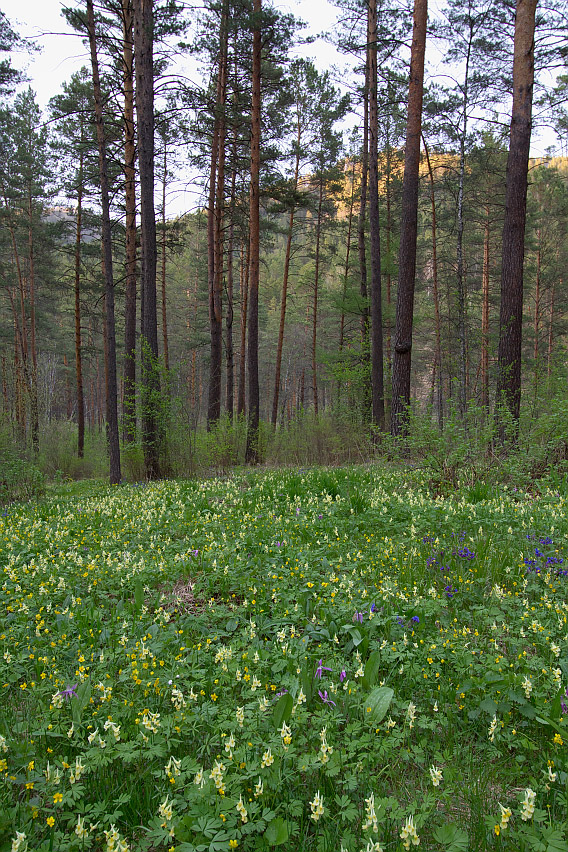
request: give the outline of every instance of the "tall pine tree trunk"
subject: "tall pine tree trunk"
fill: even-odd
[[[110,484],[119,484],[121,477],[120,450],[118,424],[117,378],[113,272],[111,223],[110,218],[109,189],[105,131],[103,121],[103,109],[98,62],[93,0],[87,0],[87,19],[93,82],[93,89],[99,160],[99,170],[101,194],[102,222],[102,245],[105,286],[105,346],[107,354],[106,365],[106,418],[110,465]]]
[[[140,188],[141,285],[142,301],[141,358],[142,442],[147,479],[156,479],[161,477],[160,456],[161,435],[160,412],[160,382],[158,364],[156,269],[157,261],[156,228],[154,201],[154,110],[153,45],[153,0],[134,0],[134,38],[136,89],[136,102]]]
[[[367,48],[365,63],[365,77],[363,95],[363,135],[361,161],[360,204],[358,222],[358,250],[360,274],[361,312],[361,354],[363,363],[368,365],[369,355],[369,315],[368,282],[366,255],[366,236],[365,232],[367,201],[368,177],[369,84],[369,52]],[[368,388],[366,384],[364,394],[364,400],[365,418],[372,404],[372,395],[368,392]],[[369,37],[367,21],[367,41]]]
[[[369,163],[369,208],[371,259],[371,367],[372,413],[374,425],[383,432],[385,425],[383,351],[382,306],[380,233],[378,186],[378,114],[377,91],[377,9],[376,0],[369,0],[368,13],[369,51],[369,134],[370,138]]]
[[[274,429],[277,424],[283,346],[287,300],[289,272],[295,213],[295,204],[293,200],[289,215],[286,249],[283,276],[279,330],[277,345],[272,413],[271,422]],[[297,126],[296,141],[297,145],[293,187],[294,195],[298,188],[300,157],[301,129],[299,112],[297,118]]]
[[[443,428],[443,398],[441,330],[439,296],[437,252],[437,222],[434,185],[434,175],[426,142],[423,136],[423,142],[429,175],[432,217],[432,259],[433,281],[433,292],[435,316],[435,356],[433,373],[436,377],[437,395],[437,413],[440,432]]]
[[[485,206],[484,238],[483,260],[482,281],[482,313],[481,336],[481,403],[484,409],[488,412],[489,406],[489,296],[490,272],[490,230],[489,207]]]
[[[405,436],[408,428],[408,408],[410,404],[410,392],[412,333],[416,260],[417,220],[419,180],[419,170],[423,85],[427,16],[427,0],[414,0],[414,17],[410,67],[410,74],[404,172],[402,195],[402,214],[399,259],[399,268],[392,383],[392,404],[391,431],[394,436]]]
[[[321,174],[319,184],[318,207],[316,229],[316,244],[313,303],[312,316],[312,332],[311,349],[312,371],[312,387],[314,410],[316,418],[319,412],[319,406],[317,376],[317,363],[316,356],[317,334],[318,308],[320,260],[321,229],[324,179]]]
[[[534,76],[534,35],[537,0],[517,0],[516,7],[513,69],[513,101],[505,196],[505,216],[503,230],[500,317],[500,333],[498,353],[498,375],[496,399],[496,423],[499,440],[503,443],[506,437],[506,421],[502,413],[502,407],[506,408],[513,427],[514,439],[518,434],[521,393],[521,355],[523,299],[523,274],[528,166],[532,119],[532,103]]]
[[[221,410],[222,349],[222,224],[224,192],[225,126],[225,107],[227,64],[228,30],[228,2],[224,1],[221,17],[219,33],[219,59],[217,75],[216,100],[212,145],[208,215],[208,272],[209,294],[210,346],[211,357],[207,425],[209,430],[219,419]]]
[[[75,323],[75,353],[78,441],[77,447],[78,458],[84,458],[84,428],[85,430],[83,377],[82,366],[81,315],[80,291],[81,273],[82,212],[83,186],[83,147],[84,143],[83,134],[83,121],[80,117],[81,127],[81,145],[79,159],[79,171],[77,203],[75,254],[75,269],[74,292],[75,309],[74,313]]]
[[[125,309],[123,384],[123,438],[126,443],[133,443],[136,438],[136,323],[137,253],[135,167],[136,156],[135,147],[133,39],[133,19],[132,0],[122,0],[123,18],[123,34],[124,158],[125,224]]]
[[[261,128],[261,24],[262,0],[254,0],[252,72],[251,148],[250,201],[250,265],[248,327],[248,377],[249,387],[247,436],[245,458],[248,463],[257,463],[259,459],[259,426],[260,414],[258,360],[258,317],[260,224],[259,191]]]

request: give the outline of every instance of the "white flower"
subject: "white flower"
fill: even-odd
[[[412,729],[413,727],[416,715],[416,706],[410,701],[407,710],[406,717],[409,722],[409,728]]]
[[[237,707],[236,714],[236,718],[240,728],[243,728],[244,722],[244,707]]]
[[[254,792],[255,798],[256,798],[260,797],[263,793],[263,783],[261,778],[260,775],[258,781],[255,787],[255,794]]]
[[[432,783],[434,787],[438,787],[443,779],[442,771],[434,765],[432,765],[429,770]]]
[[[314,798],[310,803],[310,807],[312,812],[309,817],[316,822],[317,822],[324,813],[323,797],[318,790]]]
[[[529,788],[525,790],[524,798],[522,802],[522,808],[521,817],[523,821],[527,821],[531,819],[533,815],[535,807],[534,802],[535,804],[536,795],[535,791]]]
[[[27,848],[27,841],[25,832],[20,832],[16,831],[16,837],[12,839],[11,852],[26,852]]]
[[[501,817],[500,826],[501,830],[506,830],[508,826],[508,823],[512,815],[510,808],[504,808],[499,802],[499,806],[501,811]]]
[[[236,808],[240,815],[242,823],[245,824],[248,820],[248,816],[247,811],[242,799],[242,794],[241,794],[237,803]]]
[[[525,676],[523,681],[522,688],[524,689],[527,700],[530,697],[533,687],[531,680],[526,676]]]
[[[160,805],[158,809],[158,814],[167,822],[171,821],[173,816],[173,810],[172,803],[169,802],[169,798],[167,795],[166,798]]]
[[[548,769],[548,777],[550,781],[550,782],[554,783],[556,781],[557,777],[557,773],[553,771],[551,766],[549,764]]]
[[[497,729],[498,725],[496,714],[495,714],[491,722],[490,726],[488,730],[488,736],[490,741],[493,742],[495,738],[495,733]]]
[[[79,815],[78,818],[77,824],[75,828],[75,833],[79,839],[83,839],[87,837],[89,833],[88,829],[85,828],[84,822],[84,818]]]
[[[369,798],[365,799],[366,805],[366,819],[361,829],[365,831],[371,828],[374,833],[378,833],[378,823],[375,809],[374,794],[372,791]]]
[[[261,764],[261,768],[265,768],[270,766],[274,763],[274,759],[270,747],[264,752]]]
[[[407,819],[405,824],[401,830],[400,837],[406,850],[410,849],[410,845],[418,846],[420,842],[413,820],[413,815],[410,815]]]

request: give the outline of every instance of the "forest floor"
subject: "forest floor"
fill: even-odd
[[[53,487],[42,502],[9,505],[0,520],[3,573],[0,645],[0,850],[174,850],[178,852],[269,849],[368,852],[416,847],[443,852],[498,849],[568,852],[568,707],[568,542],[567,493],[542,485],[538,495],[479,483],[435,498],[422,473],[368,466],[332,469],[240,471],[226,477],[110,487],[95,482]]]

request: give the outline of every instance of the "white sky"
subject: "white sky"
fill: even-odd
[[[84,64],[90,64],[80,38],[67,25],[61,14],[62,0],[0,0],[0,7],[18,31],[42,47],[41,53],[31,56],[15,56],[14,62],[17,66],[26,65],[30,83],[36,92],[39,105],[44,108],[51,97],[60,92],[62,83]],[[306,34],[314,35],[332,29],[338,10],[327,0],[275,0],[275,4],[283,11],[290,11],[308,23]],[[320,39],[313,44],[300,49],[303,54],[314,58],[320,70],[334,64],[342,68],[347,60],[328,43]],[[184,191],[180,186],[173,195],[170,213],[177,214],[193,208],[196,203],[195,189]],[[533,130],[531,156],[542,156],[548,147],[556,143],[552,130]],[[444,0],[433,0],[433,7],[442,5]],[[432,64],[434,53],[431,49],[428,55]]]

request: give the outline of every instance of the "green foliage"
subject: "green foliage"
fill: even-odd
[[[9,449],[3,447],[0,451],[0,505],[16,501],[36,499],[45,493],[45,477],[36,465],[18,456]]]

